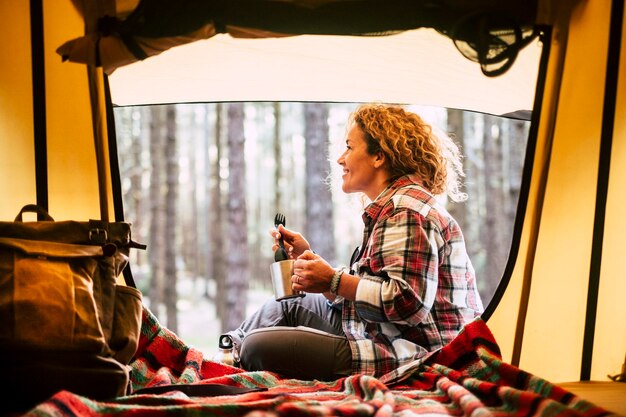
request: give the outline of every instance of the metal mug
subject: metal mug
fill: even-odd
[[[276,301],[279,301],[285,299],[297,297],[304,297],[305,293],[301,291],[294,291],[292,285],[291,279],[293,272],[294,260],[290,259],[272,263],[270,266],[271,277],[274,294]]]

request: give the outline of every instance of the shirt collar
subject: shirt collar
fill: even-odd
[[[416,185],[421,186],[421,182],[416,174],[408,174],[398,178],[389,184],[378,196],[375,200],[365,207],[363,217],[366,222],[366,217],[372,220],[376,219],[382,210],[383,208],[399,188],[409,185]]]

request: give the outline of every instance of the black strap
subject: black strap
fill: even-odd
[[[114,208],[114,216],[116,221],[124,221],[124,216],[123,201],[122,197],[121,176],[119,166],[116,131],[115,126],[115,121],[109,83],[108,77],[105,73],[104,80],[106,115],[109,153],[112,193]]]
[[[120,171],[119,166],[115,121],[109,83],[108,76],[104,73],[104,85],[108,142],[109,158],[111,178],[112,195],[114,208],[114,217],[116,221],[124,221],[124,214]],[[126,285],[136,288],[136,284],[131,270],[130,263],[122,270]]]
[[[360,246],[357,246],[354,250],[351,256],[348,267],[350,270],[349,269],[349,274],[354,275],[356,271],[354,270],[353,269],[353,265],[360,257]]]

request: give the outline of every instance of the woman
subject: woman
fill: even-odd
[[[364,229],[363,242],[350,271],[334,268],[312,250],[303,235],[280,226],[274,233],[275,240],[282,236],[292,258],[296,259],[292,279],[294,290],[307,292],[306,297],[267,303],[238,328],[230,333],[244,369],[273,371],[292,378],[326,380],[357,373],[381,376],[442,347],[453,339],[463,326],[479,315],[483,308],[476,286],[475,275],[459,225],[433,196],[446,193],[457,202],[467,197],[459,191],[459,177],[462,171],[458,149],[449,139],[436,137],[429,126],[418,116],[398,106],[362,105],[350,116],[345,151],[337,161],[343,167],[342,190],[347,193],[363,193],[370,201],[363,212]]]

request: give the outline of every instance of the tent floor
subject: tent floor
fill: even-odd
[[[626,383],[609,381],[579,381],[575,382],[557,383],[557,385],[565,389],[582,398],[619,415],[626,416]]]

